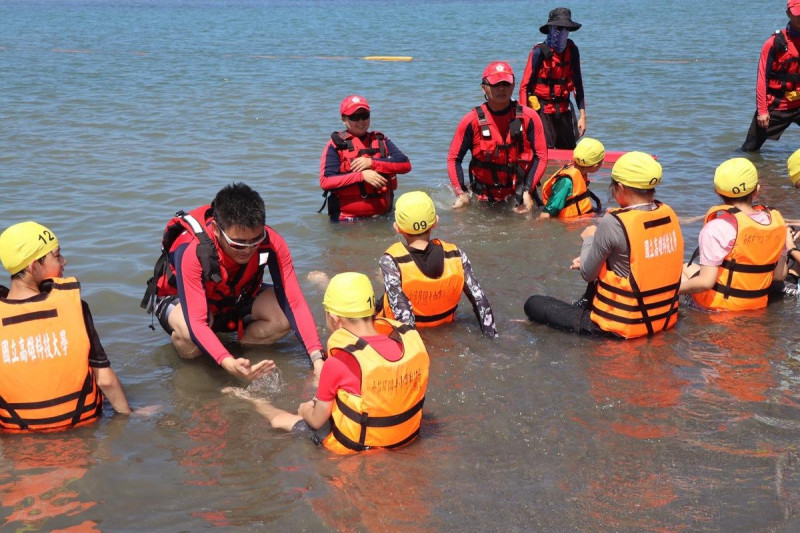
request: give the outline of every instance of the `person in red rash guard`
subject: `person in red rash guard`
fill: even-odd
[[[766,40],[761,51],[758,67],[756,91],[756,111],[741,150],[747,152],[758,151],[767,139],[778,140],[783,132],[793,123],[800,125],[800,0],[788,0],[786,13],[789,21],[785,28],[776,32]]]
[[[456,209],[468,205],[471,191],[482,201],[501,202],[512,196],[516,199],[515,213],[528,213],[533,207],[532,193],[545,172],[547,161],[547,149],[541,121],[534,111],[522,106],[511,98],[514,90],[514,75],[509,63],[497,61],[489,64],[484,71],[481,85],[486,102],[467,113],[459,123],[449,149],[447,164],[451,185],[457,198],[452,207]],[[468,150],[472,156],[469,166],[469,185],[465,180],[461,163]]]
[[[315,322],[298,283],[289,249],[283,238],[265,223],[264,203],[259,194],[244,183],[233,183],[220,190],[210,206],[203,206],[188,213],[180,213],[167,227],[164,244],[168,260],[161,268],[157,263],[155,280],[150,282],[145,298],[155,289],[157,301],[149,307],[169,334],[173,344],[181,358],[194,358],[205,352],[232,375],[252,380],[274,369],[274,362],[265,360],[253,365],[246,358],[234,358],[214,332],[238,331],[238,342],[247,345],[273,344],[292,330],[305,347],[317,376],[322,366],[323,353]],[[269,270],[273,285],[262,284],[264,270]],[[169,233],[179,234],[170,244]]]
[[[568,37],[570,32],[579,30],[582,25],[571,20],[571,12],[568,8],[560,7],[549,12],[548,22],[540,27],[540,32],[547,35],[545,41],[534,46],[528,57],[519,90],[519,102],[537,111],[543,123],[548,148],[574,149],[579,138],[583,136],[586,130],[585,102],[578,46]],[[577,120],[570,100],[570,93],[574,93],[579,115]]]
[[[351,221],[386,214],[392,210],[394,191],[397,187],[396,175],[410,172],[411,164],[407,156],[401,151],[381,132],[369,131],[371,110],[368,101],[360,95],[350,95],[343,100],[340,106],[341,118],[346,130],[333,133],[322,153],[320,165],[320,186],[324,190],[330,219],[334,221]]]

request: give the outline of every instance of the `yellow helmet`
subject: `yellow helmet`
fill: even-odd
[[[602,162],[605,157],[605,153],[604,146],[596,139],[583,137],[577,145],[573,152],[573,161],[578,165],[585,167],[590,167]]]
[[[59,246],[59,242],[56,236],[46,227],[33,221],[28,221],[9,226],[0,236],[0,261],[12,276],[23,270],[34,261],[45,256]]]
[[[352,318],[362,318],[374,315],[375,309],[375,301],[373,289],[369,278],[364,274],[353,272],[346,272],[335,275],[331,280],[326,290],[323,300],[323,307],[327,312],[341,317]]]
[[[796,185],[799,180],[800,182],[800,148],[788,158],[787,165],[790,180]]]
[[[395,221],[400,230],[406,233],[414,235],[423,233],[431,229],[436,221],[435,205],[429,195],[421,191],[413,191],[404,194],[399,197],[395,205]]]
[[[612,168],[611,177],[616,181],[627,186],[638,189],[653,189],[660,183],[663,173],[662,167],[651,155],[641,152],[634,151],[623,154],[617,161]]]
[[[715,191],[722,196],[730,198],[736,198],[745,196],[755,191],[758,181],[758,176],[756,168],[752,162],[745,158],[740,157],[727,160],[716,168],[714,179]]]

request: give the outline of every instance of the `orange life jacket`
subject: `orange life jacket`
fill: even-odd
[[[762,225],[735,207],[720,205],[711,208],[706,214],[705,223],[717,218],[724,218],[737,228],[737,236],[731,252],[727,255],[718,269],[717,281],[712,289],[691,295],[695,302],[704,308],[731,310],[735,311],[764,308],[767,304],[769,288],[773,280],[774,270],[785,246],[786,234],[785,223],[779,211],[755,204],[754,209],[767,212],[770,217],[770,224]]]
[[[393,192],[397,187],[396,174],[382,174],[388,181],[387,186],[379,190],[363,181],[330,191],[336,200],[329,199],[329,213],[333,208],[352,216],[370,216],[387,213],[392,210],[393,200]],[[368,132],[363,140],[346,131],[332,133],[331,137],[340,159],[339,173],[350,173],[353,160],[363,156],[371,158],[375,157],[386,158],[388,154],[385,137],[381,132],[373,131]]]
[[[630,274],[623,279],[604,264],[599,275],[597,290],[592,302],[591,319],[603,330],[628,338],[650,335],[673,327],[677,321],[678,299],[683,260],[683,239],[676,215],[670,207],[656,201],[657,208],[649,211],[622,208],[608,211],[621,222],[630,248]]]
[[[522,184],[532,165],[534,154],[526,133],[532,118],[525,114],[523,106],[516,104],[506,137],[502,138],[486,103],[474,108],[474,115],[472,124],[473,134],[472,156],[469,166],[470,186],[475,193],[492,201],[502,201],[515,192],[518,183]],[[520,198],[523,191],[519,191]]]
[[[54,431],[85,424],[95,420],[102,414],[103,396],[97,387],[88,362],[90,343],[86,329],[80,296],[80,283],[74,278],[53,278],[50,293],[42,293],[43,297],[24,301],[0,300],[0,355],[0,432],[43,431]]]
[[[258,293],[262,283],[264,271],[271,248],[269,238],[269,231],[266,226],[267,238],[258,246],[258,251],[246,265],[241,265],[234,275],[220,264],[220,251],[216,242],[212,226],[213,210],[210,204],[196,208],[188,213],[180,211],[167,223],[162,239],[162,254],[156,262],[153,276],[148,281],[146,290],[140,305],[149,313],[153,313],[156,297],[160,297],[177,294],[176,272],[170,257],[178,247],[196,239],[198,243],[196,250],[202,269],[202,277],[210,313],[222,324],[228,318],[227,329],[232,330],[238,329],[241,337],[243,324],[237,313],[238,307],[245,302],[249,303]]]
[[[593,194],[587,189],[587,181],[579,170],[571,164],[567,164],[555,173],[543,183],[542,198],[543,203],[546,205],[550,197],[553,188],[559,179],[569,179],[572,183],[572,192],[567,198],[562,209],[558,213],[557,218],[573,218],[597,212],[600,208],[599,202]],[[594,198],[598,205],[596,207],[591,203]]]
[[[392,362],[385,359],[364,340],[342,328],[335,331],[328,340],[328,352],[337,349],[349,352],[357,361],[362,372],[360,396],[339,388],[334,404],[331,417],[331,432],[321,442],[326,448],[340,454],[347,454],[372,448],[395,448],[413,441],[418,435],[422,417],[422,411],[429,375],[429,357],[418,332],[413,327],[378,317],[375,321],[375,328],[381,333],[401,342],[403,350],[402,357],[397,361]]]
[[[792,39],[788,37],[786,29],[775,31],[772,50],[772,60],[767,77],[767,103],[771,110],[778,107],[784,98],[786,93],[800,89],[800,54]],[[799,100],[793,107],[800,105]]]
[[[398,241],[384,252],[393,259],[400,272],[403,292],[410,301],[417,328],[433,327],[453,321],[464,286],[464,271],[460,252],[457,246],[433,238],[431,245],[442,245],[444,252],[444,270],[441,277],[435,279],[425,276],[416,265],[406,246]],[[382,312],[387,318],[395,319],[386,294],[384,294]]]
[[[542,112],[547,113],[564,112],[568,110],[570,93],[575,91],[574,87],[571,62],[574,43],[569,39],[563,52],[559,53],[553,50],[544,43],[538,44],[542,60],[532,74],[532,80],[529,84],[528,93],[536,96],[543,105]],[[529,90],[533,83],[533,91]]]

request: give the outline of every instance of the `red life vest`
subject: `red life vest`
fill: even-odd
[[[772,52],[772,62],[769,67],[769,72],[767,76],[767,103],[770,109],[777,108],[785,97],[786,92],[800,90],[800,53],[792,39],[788,37],[786,29],[775,31]],[[792,102],[791,108],[800,107],[800,100]]]
[[[396,175],[381,174],[389,180],[387,186],[379,190],[363,181],[330,191],[333,196],[329,201],[329,213],[334,214],[338,212],[347,217],[367,217],[386,213],[391,211],[393,203],[393,192],[397,187]],[[384,135],[380,132],[372,131],[367,133],[363,139],[354,136],[347,131],[331,133],[331,137],[340,159],[340,165],[339,172],[343,174],[352,172],[351,167],[352,161],[359,157],[365,156],[370,158],[377,157],[384,158],[389,157]]]
[[[533,48],[540,48],[541,60],[532,74],[532,81],[529,85],[528,93],[536,96],[542,104],[542,112],[547,113],[566,112],[569,108],[569,101],[570,93],[574,91],[572,63],[571,65],[572,50],[575,46],[572,41],[568,40],[566,48],[560,53],[553,50],[543,42]],[[532,82],[533,90],[529,89]]]
[[[506,137],[502,138],[486,103],[474,108],[472,157],[469,165],[470,185],[472,190],[482,198],[492,201],[502,201],[515,192],[518,184],[522,184],[527,173],[531,168],[534,155],[533,149],[525,133],[532,119],[525,114],[523,106],[516,104]]]
[[[154,270],[154,276],[148,280],[148,286],[141,304],[149,313],[153,313],[156,296],[161,297],[177,294],[176,272],[172,260],[172,255],[177,248],[193,240],[197,240],[197,256],[202,268],[202,277],[210,313],[215,316],[215,323],[225,323],[224,318],[228,317],[227,330],[242,329],[241,317],[237,313],[240,304],[244,305],[257,296],[260,289],[268,256],[271,250],[268,227],[264,227],[267,237],[258,247],[258,251],[247,264],[232,273],[220,260],[221,251],[215,237],[211,224],[213,217],[213,210],[210,204],[196,208],[188,213],[180,211],[167,223],[162,240],[162,254],[157,261]]]

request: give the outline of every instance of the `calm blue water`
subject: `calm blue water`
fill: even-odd
[[[521,322],[523,299],[536,292],[575,300],[584,285],[567,267],[579,249],[582,225],[546,224],[499,209],[476,207],[453,213],[444,160],[459,117],[481,101],[480,72],[490,60],[507,59],[519,74],[553,3],[525,1],[169,2],[79,1],[7,1],[0,3],[0,171],[4,186],[0,226],[34,218],[57,232],[69,262],[66,273],[80,278],[107,351],[134,407],[160,405],[158,414],[148,417],[107,416],[100,424],[65,434],[0,439],[0,530],[194,531],[216,526],[222,530],[360,531],[797,531],[800,527],[799,383],[795,300],[725,320],[684,308],[677,329],[656,339],[621,342],[579,338]],[[337,105],[351,92],[366,95],[373,107],[372,127],[384,131],[411,159],[414,169],[400,181],[401,192],[421,188],[434,196],[441,219],[439,235],[466,250],[497,314],[500,340],[483,340],[466,301],[455,325],[423,334],[434,361],[422,440],[404,450],[342,459],[269,429],[253,411],[218,392],[234,382],[207,361],[180,362],[162,331],[151,332],[138,304],[165,222],[174,211],[208,202],[222,185],[241,179],[260,190],[267,204],[268,220],[288,241],[312,312],[321,320],[321,290],[305,280],[310,271],[362,270],[378,281],[377,258],[395,238],[388,221],[333,226],[315,212],[322,201],[318,184],[319,155],[331,131],[341,128]],[[757,56],[765,38],[785,24],[785,2],[733,0],[719,6],[693,0],[664,3],[582,0],[569,4],[583,28],[572,36],[580,48],[587,96],[588,133],[611,150],[641,150],[657,154],[666,172],[658,196],[685,218],[700,215],[716,200],[711,182],[715,166],[736,154],[752,118]],[[759,169],[766,201],[789,218],[800,217],[784,163],[800,143],[800,128],[750,157]],[[254,359],[274,358],[282,371],[282,385],[267,393],[277,405],[291,409],[313,394],[308,367],[293,337],[267,349],[236,350]],[[409,63],[368,62],[366,55],[411,55]],[[693,247],[700,227],[696,221],[683,227],[688,248]],[[592,186],[604,198],[609,175],[602,173]]]

